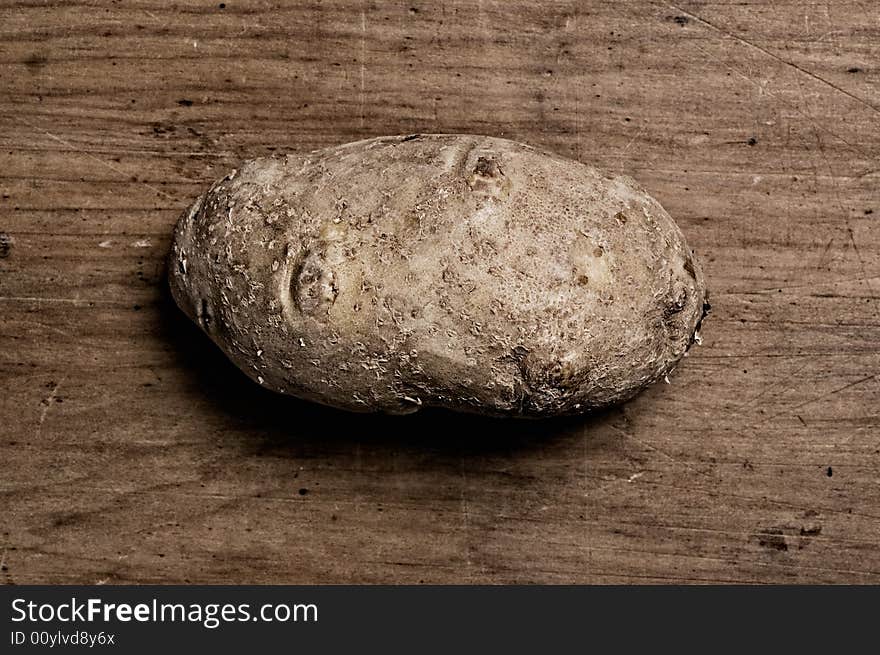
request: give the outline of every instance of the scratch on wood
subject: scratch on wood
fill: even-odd
[[[55,403],[54,403],[58,390],[66,379],[66,377],[55,383],[49,395],[42,401],[43,406],[35,435],[35,439],[39,439],[41,435],[43,426],[50,410]]]
[[[670,3],[668,6],[688,17],[761,52],[779,62],[791,67],[812,78],[826,85],[877,113],[880,113],[880,109],[864,99],[840,87],[818,75],[792,62],[788,61],[757,44],[742,37],[723,27],[678,7]]]
[[[831,237],[828,241],[821,254],[818,262],[816,266],[817,269],[821,269],[826,265],[825,259],[828,254],[835,238]],[[828,263],[830,264],[830,259]]]
[[[801,380],[797,375],[812,363],[809,360],[792,373],[786,373],[782,374],[784,378],[790,381],[779,388],[778,376],[774,377],[764,385],[760,392],[743,403],[734,408],[734,415],[739,416],[756,401],[760,400],[759,406],[765,403],[765,396],[771,387],[776,387],[775,392],[770,395],[770,398],[779,399],[789,391],[796,387]]]
[[[715,481],[715,477],[705,472],[695,469],[686,462],[677,458],[661,449],[651,444],[645,442],[637,438],[625,430],[613,425],[609,424],[610,427],[618,432],[628,439],[638,444],[647,449],[655,452],[675,463],[681,466],[693,474],[705,477]]]
[[[17,119],[30,127],[30,128],[41,132],[52,139],[76,152],[83,154],[97,163],[127,179],[129,178],[129,174],[118,168],[95,156],[89,152],[60,137],[45,129],[35,125],[19,115]],[[142,185],[158,194],[167,198],[173,200],[174,196],[164,191],[145,182],[141,182]]]
[[[117,301],[94,299],[68,298],[36,297],[34,296],[0,296],[0,301],[35,302],[64,303],[68,303],[77,306],[82,306],[88,304],[110,306],[123,305],[128,304],[121,301]]]
[[[714,60],[729,70],[735,73],[758,88],[762,94],[765,94],[779,103],[791,109],[809,121],[815,124],[812,118],[807,115],[796,105],[780,97],[766,89],[766,85],[754,79],[734,66],[732,66],[696,44],[692,46],[706,57]],[[874,159],[872,155],[835,132],[824,126],[816,126],[817,128],[832,136],[849,147],[854,151],[870,159]]]
[[[825,282],[816,282],[808,284],[789,285],[785,285],[769,288],[765,288],[746,291],[733,291],[721,292],[716,295],[720,297],[727,295],[735,296],[737,295],[760,294],[767,294],[784,290],[809,289],[813,290],[819,287],[833,286],[876,279],[880,278],[880,275],[869,276],[859,275],[860,276]]]
[[[576,140],[575,158],[580,162],[582,153],[581,118],[580,99],[580,79],[575,78],[573,86],[574,90],[574,124]],[[577,30],[578,17],[576,7],[570,16],[566,17],[564,30],[568,31],[573,28]]]
[[[764,423],[778,417],[792,412],[803,407],[810,405],[841,392],[874,379],[876,378],[878,374],[873,374],[847,384],[803,402],[792,407],[787,408],[777,413],[764,418],[752,424],[753,427]]]
[[[849,517],[858,517],[880,522],[880,515],[863,512],[851,511],[813,504],[809,506],[802,504],[766,496],[754,496],[724,491],[717,486],[705,487],[690,485],[686,487],[656,480],[646,479],[643,484],[685,492],[689,494],[702,493],[709,497],[715,496],[746,501],[752,503],[761,502],[802,511],[817,510],[823,513]],[[602,481],[600,477],[592,475],[586,476],[591,479]]]
[[[873,288],[870,282],[866,269],[864,260],[854,238],[853,231],[851,226],[849,214],[841,198],[838,182],[836,178],[835,172],[828,158],[819,133],[818,125],[815,120],[810,117],[810,121],[818,149],[823,160],[831,175],[830,181],[832,189],[848,233],[850,242],[852,246],[858,262],[862,277],[870,292],[873,296]],[[806,107],[807,103],[802,86],[799,84],[802,100]],[[874,315],[877,316],[876,304],[874,310]]]
[[[21,151],[42,153],[53,152],[76,152],[87,155],[103,154],[108,155],[126,154],[139,156],[150,155],[160,156],[165,158],[180,157],[207,157],[230,158],[235,157],[235,153],[227,150],[219,150],[210,152],[181,150],[168,152],[154,149],[142,148],[121,148],[110,150],[95,148],[88,149],[70,146],[68,150],[60,150],[30,145],[26,145],[17,149]]]
[[[848,215],[846,218],[847,224],[847,228],[849,239],[858,260],[863,276],[859,281],[863,281],[868,288],[869,292],[873,297],[874,291],[871,281],[874,277],[867,275],[863,258],[854,237],[853,229],[849,224]],[[877,308],[875,303],[874,315],[877,316]]]
[[[622,161],[623,157],[626,152],[639,137],[643,134],[646,129],[644,125],[643,125],[618,153],[618,159]]]
[[[364,128],[365,124],[365,66],[366,48],[366,12],[362,7],[361,12],[361,28],[360,51],[360,91],[359,95],[360,113],[360,128]]]

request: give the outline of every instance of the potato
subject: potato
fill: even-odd
[[[301,155],[270,157],[248,162],[215,184],[184,213],[176,228],[170,262],[170,284],[176,301],[243,372],[268,389],[347,410],[408,413],[427,405],[492,415],[538,417],[578,413],[621,402],[669,373],[689,348],[703,318],[707,295],[701,271],[676,224],[657,202],[629,178],[609,176],[593,167],[504,139],[466,135],[413,135],[370,139]]]

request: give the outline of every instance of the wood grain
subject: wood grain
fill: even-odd
[[[875,2],[414,2],[55,2],[9,0],[0,7],[0,577],[5,583],[636,582],[880,582],[880,6]],[[378,134],[471,131],[520,140],[636,177],[674,215],[706,268],[714,307],[699,347],[670,380],[622,407],[592,417],[550,422],[502,422],[430,412],[403,418],[351,416],[270,395],[243,378],[176,309],[165,291],[164,266],[172,225],[188,201],[241,160],[274,151],[297,152]]]

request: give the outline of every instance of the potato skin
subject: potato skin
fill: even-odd
[[[504,139],[469,135],[412,135],[370,139],[309,153],[253,160],[216,183],[181,216],[175,231],[169,269],[170,286],[177,303],[247,375],[267,388],[346,410],[409,413],[424,405],[492,415],[540,417],[584,412],[625,400],[670,372],[689,347],[703,317],[707,296],[703,275],[677,226],[663,208],[630,178],[609,176],[590,166]]]

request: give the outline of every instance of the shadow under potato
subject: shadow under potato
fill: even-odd
[[[232,422],[260,434],[263,441],[254,445],[262,450],[295,447],[300,452],[307,443],[321,444],[324,451],[329,444],[340,450],[348,444],[380,449],[438,451],[447,454],[502,454],[530,448],[543,448],[560,441],[575,440],[621,409],[613,408],[585,415],[543,419],[496,418],[432,408],[424,408],[412,414],[398,416],[373,413],[351,413],[275,393],[259,386],[238,370],[219,348],[176,305],[162,272],[160,319],[162,331],[185,371],[192,375],[204,395],[215,403],[217,411],[228,416]]]

